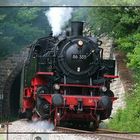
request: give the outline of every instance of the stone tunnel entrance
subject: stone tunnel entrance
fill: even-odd
[[[5,117],[9,120],[13,119],[11,118],[16,118],[18,115],[19,110],[20,106],[20,93],[21,77],[22,65],[20,65],[18,64],[17,66],[9,76],[6,82],[5,87],[3,93],[4,93],[4,97],[3,108],[2,106],[3,110],[3,117]]]
[[[9,56],[4,60],[3,59],[0,63],[0,120],[7,119],[5,120],[9,120],[12,118],[14,119],[18,114],[18,113],[20,106],[20,92],[21,74],[22,69],[28,57],[30,50],[30,48],[28,47],[22,50],[17,54],[13,54]]]
[[[18,72],[20,73],[16,75],[18,76],[16,76],[14,81],[13,82],[11,86],[10,93],[10,114],[15,117],[18,116],[18,112],[20,107],[20,90],[21,76],[21,72]]]

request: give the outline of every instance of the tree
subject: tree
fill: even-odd
[[[47,9],[48,8],[31,8],[27,7],[17,8],[19,7],[10,8],[6,7],[8,8],[0,8],[0,32],[0,44],[1,42],[0,51],[0,57],[2,57],[13,52],[18,51],[23,47],[31,43],[36,39],[41,37],[46,36],[50,33],[50,27],[48,23],[47,19],[44,13]]]

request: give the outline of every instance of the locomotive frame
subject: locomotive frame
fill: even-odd
[[[115,76],[115,60],[103,60],[103,49],[99,48],[102,42],[90,37],[83,37],[82,31],[83,31],[83,22],[72,22],[72,32],[70,37],[66,37],[59,39],[55,37],[49,36],[48,37],[39,39],[38,41],[31,45],[30,54],[28,59],[24,67],[25,80],[24,87],[25,87],[22,96],[21,115],[29,119],[36,117],[42,119],[48,119],[53,121],[55,126],[59,125],[64,122],[84,122],[88,127],[92,121],[93,125],[93,129],[97,129],[101,121],[110,117],[112,106],[113,101],[117,99],[114,95],[110,88],[110,84],[113,78],[118,78],[118,76]],[[31,71],[29,75],[28,74],[29,68],[31,67],[31,63],[35,63],[34,68],[35,66],[34,72]],[[85,48],[83,52],[81,51],[83,43],[89,45],[85,45]],[[79,48],[75,51],[75,42],[77,42]],[[27,76],[31,77],[29,81]],[[73,68],[74,64],[77,68]],[[95,58],[98,61],[94,62]],[[83,54],[85,50],[86,54]],[[70,63],[67,65],[68,61]],[[90,67],[89,71],[88,65]],[[77,54],[74,53],[77,51]],[[75,65],[75,61],[77,62]],[[86,64],[86,66],[82,67]]]

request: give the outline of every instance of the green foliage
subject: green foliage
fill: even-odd
[[[126,53],[127,55],[128,60],[127,63],[128,61],[128,65],[135,73],[136,71],[136,74],[140,72],[140,54],[139,56],[140,52],[140,33],[137,33],[137,32],[133,34],[122,38],[119,38],[116,42],[119,48],[120,49]]]
[[[0,45],[1,43],[0,50],[0,59],[7,55],[18,51],[22,48],[33,42],[34,40],[44,36],[46,36],[48,35],[50,31],[50,27],[48,23],[47,19],[44,13],[48,8],[35,8],[25,7],[17,8],[19,7],[10,8],[6,7],[8,8],[0,8]]]
[[[94,33],[99,35],[103,33],[109,34],[109,35],[114,37],[117,38],[126,36],[126,35],[134,33],[139,27],[140,21],[140,15],[139,17],[140,12],[140,8],[134,7],[94,7],[89,10],[88,18],[88,22],[91,24],[93,32]]]
[[[87,19],[87,17],[89,10],[89,8],[85,8],[84,6],[84,8],[78,7],[74,9],[74,11],[72,19],[74,21],[84,21],[84,23]]]
[[[128,5],[130,6],[133,5],[131,6],[135,5],[139,5],[140,4],[139,0],[120,0],[122,1],[114,0],[95,0],[93,1],[94,5],[101,6],[121,6]]]
[[[139,132],[140,130],[140,101],[140,84],[138,84],[133,93],[134,94],[129,95],[126,99],[126,108],[121,110],[122,109],[118,110],[118,112],[117,113],[111,121],[109,122],[108,127],[109,127],[116,130],[127,132]]]
[[[25,22],[30,22],[36,18],[38,17],[38,12],[41,10],[37,8],[22,8],[22,10],[20,10],[17,14],[17,20],[22,20],[20,21],[27,23]]]
[[[120,49],[127,53],[127,52],[131,52],[135,47],[132,39],[130,38],[132,37],[123,37],[125,38],[120,38],[117,40],[116,41],[117,44],[119,48]]]
[[[0,21],[5,20],[3,19],[7,16],[4,14],[3,14],[1,15],[0,16]]]
[[[136,70],[140,72],[140,44],[138,44],[135,48],[133,52],[132,53],[128,53],[128,57],[129,61],[128,66],[132,68],[134,70]]]
[[[117,9],[119,8],[102,7],[94,7],[90,9],[88,16],[88,22],[91,24],[93,32],[94,33],[98,35],[102,34],[103,33],[111,34],[114,33],[113,27],[114,28],[118,25],[116,25],[118,18],[119,20],[119,15],[117,15]]]

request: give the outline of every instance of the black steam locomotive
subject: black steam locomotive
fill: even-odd
[[[83,123],[88,125],[92,122],[95,129],[97,128],[101,120],[109,118],[112,108],[112,104],[114,100],[116,100],[113,93],[110,89],[110,84],[112,79],[117,78],[117,76],[114,76],[115,68],[115,60],[103,60],[103,49],[99,47],[102,43],[101,41],[93,37],[89,36],[83,36],[83,22],[71,22],[71,32],[69,35],[68,31],[65,36],[54,37],[50,35],[51,36],[39,39],[36,43],[32,44],[30,54],[28,60],[25,65],[24,69],[25,75],[25,80],[21,112],[29,119],[33,118],[34,116],[40,118],[44,118],[53,120],[55,125],[60,125],[61,122],[68,122]]]

